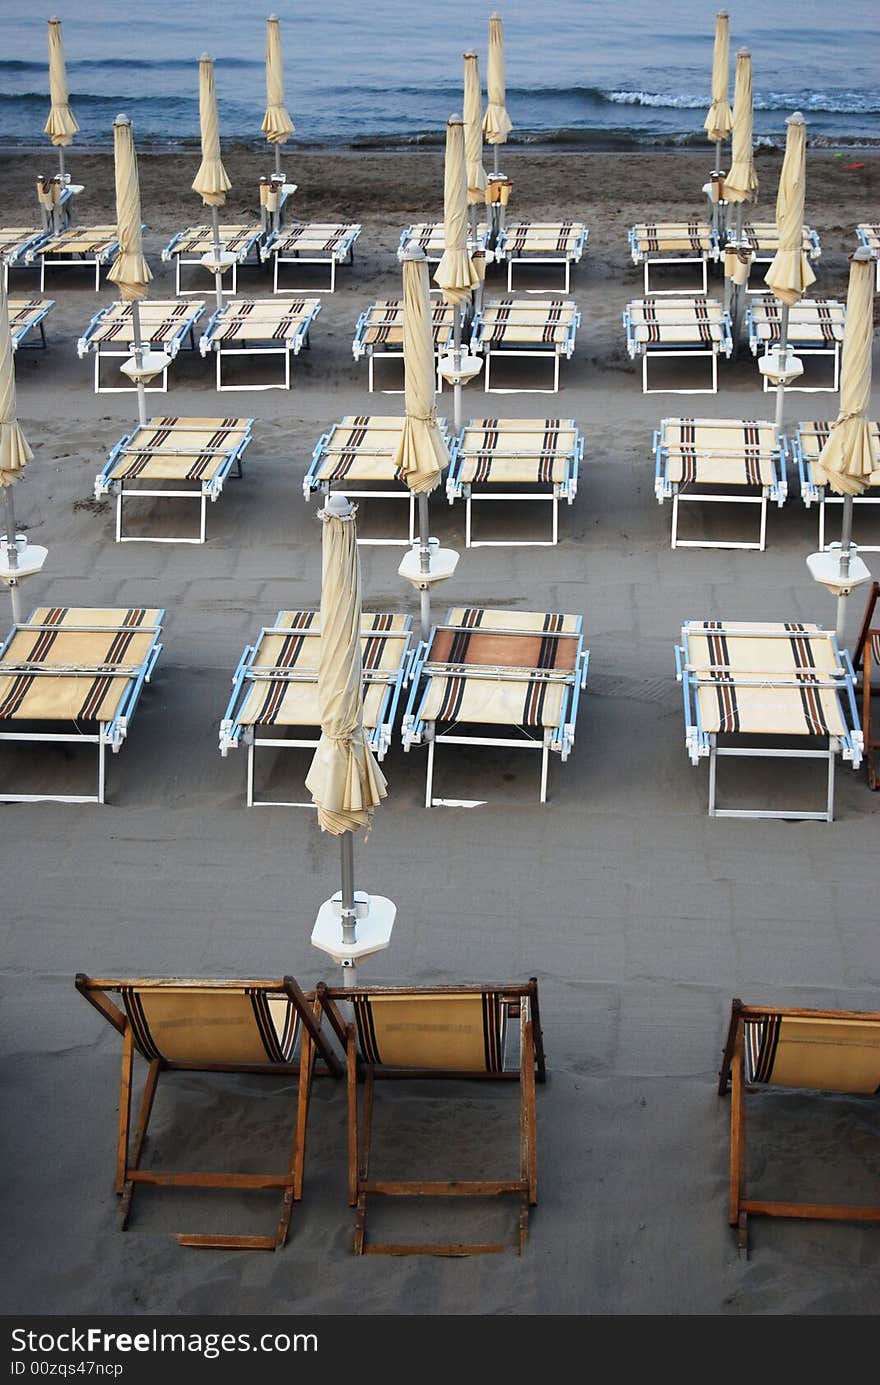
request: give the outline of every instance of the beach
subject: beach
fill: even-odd
[[[256,419],[244,473],[209,511],[205,545],[115,544],[113,503],[93,499],[93,478],[136,415],[133,395],[93,393],[91,358],[78,360],[74,344],[113,287],[69,271],[47,276],[49,350],[16,353],[19,418],[35,455],[15,493],[18,526],[50,552],[44,571],[24,588],[23,605],[163,606],[162,653],[121,752],[110,761],[108,805],[2,805],[3,1046],[8,1130],[3,1224],[10,1274],[1,1300],[6,1314],[875,1315],[880,1297],[880,1239],[875,1226],[754,1218],[747,1260],[727,1223],[729,1105],[716,1088],[732,997],[754,1004],[880,1010],[876,848],[880,805],[860,770],[839,767],[835,822],[719,820],[706,816],[707,764],[690,765],[672,653],[685,619],[812,621],[834,628],[835,602],[809,579],[804,558],[817,547],[816,516],[796,494],[770,515],[765,553],[669,549],[670,513],[654,499],[652,432],[667,414],[773,419],[749,348],[719,366],[720,392],[693,399],[641,394],[639,366],[627,357],[620,313],[643,289],[626,240],[636,220],[703,216],[713,150],[609,153],[509,150],[501,162],[513,185],[509,215],[586,222],[589,247],[570,284],[583,321],[557,395],[486,396],[479,381],[464,390],[464,416],[573,417],[587,440],[577,499],[562,511],[558,547],[465,549],[462,509],[433,494],[431,532],[462,556],[433,609],[462,604],[581,614],[591,664],[571,759],[551,758],[549,803],[539,807],[537,757],[500,749],[438,760],[438,793],[489,800],[479,809],[423,808],[425,750],[394,745],[384,763],[390,794],[355,847],[356,885],[397,903],[392,946],[362,966],[365,981],[436,983],[538,980],[549,1079],[537,1092],[539,1198],[524,1255],[357,1260],[346,1196],[345,1092],[328,1078],[315,1079],[303,1193],[286,1247],[275,1254],[188,1251],[175,1244],[172,1230],[260,1231],[275,1227],[275,1196],[138,1190],[129,1231],[121,1233],[113,1186],[119,1039],[73,989],[77,971],[97,976],[296,977],[304,987],[340,974],[308,941],[319,905],[339,887],[339,852],[308,810],[244,808],[244,750],[220,757],[217,734],[241,651],[280,610],[319,605],[322,536],[301,484],[318,437],[345,414],[403,413],[403,396],[367,393],[366,362],[352,359],[353,326],[368,303],[401,293],[396,248],[404,225],[442,216],[443,156],[439,149],[304,152],[291,145],[283,153],[296,218],[362,223],[353,266],[341,268],[289,390],[216,396],[212,362],[181,354],[149,411],[194,416],[235,413]],[[767,1195],[875,1203],[880,1154],[877,1104],[793,1093],[754,1115],[755,1168]],[[234,1158],[244,1170],[283,1160],[292,1106],[289,1085],[178,1075],[161,1086],[144,1160],[190,1168]],[[880,154],[873,150],[808,151],[806,215],[823,243],[814,293],[844,299],[856,225],[877,217]],[[477,1161],[483,1135],[517,1129],[511,1094],[473,1091],[457,1129],[446,1087],[412,1097],[387,1155],[398,1176],[442,1177],[443,1141]],[[173,268],[159,257],[171,234],[202,220],[194,152],[139,155],[151,297],[173,296]],[[3,745],[3,774],[37,793],[90,770],[82,751]],[[34,176],[55,170],[51,150],[0,155],[1,222],[22,225],[35,215]],[[417,601],[396,573],[402,550],[362,548],[364,609],[417,613]],[[114,220],[112,156],[67,152],[83,225]],[[238,145],[222,151],[233,186],[222,219],[255,220],[271,155]],[[817,794],[815,772],[763,767],[733,775],[744,795]],[[448,1207],[376,1214],[406,1235],[456,1234]],[[299,795],[309,757],[289,751],[267,769],[267,788]],[[758,149],[759,219],[772,221],[781,152]],[[835,418],[836,394],[792,395],[785,420]],[[481,1206],[453,1211],[488,1238],[516,1217]],[[240,292],[271,294],[269,270],[243,269]],[[388,1131],[399,1092],[381,1090],[376,1108]],[[877,519],[857,515],[855,539],[877,543]],[[12,296],[36,294],[34,274],[12,272]],[[365,504],[365,532],[401,510]],[[864,602],[851,599],[845,640],[852,649]],[[424,1131],[434,1136],[433,1167],[420,1164]],[[487,298],[506,288],[497,268],[487,278]],[[880,412],[876,343],[872,418]]]

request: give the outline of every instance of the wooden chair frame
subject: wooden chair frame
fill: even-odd
[[[872,624],[875,610],[880,599],[880,582],[874,581],[871,586],[853,657],[853,666],[857,673],[861,664],[862,675],[862,723],[865,760],[868,784],[871,790],[880,790],[880,734],[872,728],[872,698],[880,694],[880,669],[875,668],[875,661],[872,657],[872,642],[875,636],[880,636],[880,626]]]
[[[429,1254],[450,1257],[498,1253],[512,1247],[504,1243],[370,1243],[367,1239],[367,1205],[369,1197],[488,1197],[512,1195],[519,1200],[519,1230],[516,1245],[521,1255],[527,1241],[529,1208],[537,1204],[536,1128],[535,1082],[547,1079],[538,1003],[537,980],[532,977],[527,984],[486,986],[362,987],[351,989],[330,989],[320,982],[316,1000],[346,1048],[348,1112],[348,1183],[349,1205],[356,1208],[354,1254],[393,1255]],[[393,1181],[369,1178],[375,1079],[379,1078],[506,1079],[520,1083],[520,1177],[491,1180]],[[507,1000],[527,999],[529,1007],[520,1006],[521,1040],[519,1069],[499,1073],[392,1067],[368,1062],[358,1052],[354,1025],[347,1023],[335,1002],[364,996],[416,996],[477,994],[488,992]],[[364,1086],[362,1101],[358,1095],[359,1078]]]
[[[180,1233],[175,1237],[181,1246],[276,1250],[287,1241],[293,1203],[302,1197],[306,1129],[311,1082],[318,1053],[334,1077],[341,1078],[343,1066],[321,1029],[321,1004],[312,993],[305,994],[291,975],[281,981],[197,980],[178,978],[94,979],[80,972],[76,977],[76,989],[122,1034],[122,1060],[115,1181],[115,1190],[120,1199],[121,1229],[126,1230],[136,1184],[192,1188],[281,1190],[281,1211],[274,1236],[253,1236]],[[140,1162],[160,1074],[166,1070],[210,1072],[244,1072],[287,1077],[298,1074],[295,1127],[289,1164],[282,1173],[208,1173],[140,1169]],[[244,985],[270,993],[287,995],[296,1009],[301,1025],[299,1059],[293,1063],[239,1064],[178,1062],[159,1058],[149,1061],[133,1136],[130,1128],[133,1095],[134,1037],[127,1015],[105,993],[125,987],[164,989],[182,987],[209,992],[240,989]]]
[[[870,1021],[880,1026],[880,1012],[830,1011],[776,1007],[750,1007],[735,998],[732,1002],[732,1012],[719,1075],[718,1095],[725,1095],[730,1087],[731,1105],[729,1195],[728,1222],[737,1231],[737,1245],[742,1256],[748,1255],[748,1218],[757,1215],[801,1219],[880,1223],[880,1207],[830,1203],[810,1203],[794,1201],[774,1201],[747,1196],[748,1170],[745,1097],[748,1091],[757,1089],[747,1084],[745,1064],[745,1021],[779,1017]],[[773,1090],[772,1081],[766,1089]]]

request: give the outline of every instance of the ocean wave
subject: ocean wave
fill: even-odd
[[[755,93],[753,100],[754,110],[790,112],[796,109],[831,114],[863,115],[880,113],[880,102],[875,94],[855,91],[827,92],[800,92],[783,92]],[[709,101],[707,95],[654,93],[640,90],[616,90],[599,93],[612,104],[664,109],[701,110],[708,107]]]

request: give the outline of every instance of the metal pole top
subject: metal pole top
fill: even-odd
[[[750,50],[746,47],[741,47],[737,52],[737,58],[745,58],[750,57]]]
[[[114,127],[131,126],[131,120],[125,113],[119,113],[113,123]]]
[[[400,257],[402,261],[426,261],[427,257],[426,253],[418,243],[413,239],[409,240]]]
[[[206,52],[203,52],[199,58],[199,62],[206,62],[213,63],[214,60],[212,56]]]
[[[463,117],[458,114],[454,113],[447,119],[447,126],[454,125],[464,125]]]
[[[463,53],[462,56],[464,60],[476,60],[478,56],[477,52],[473,50],[468,50]]]
[[[352,504],[344,494],[339,492],[331,492],[326,499],[323,509],[329,516],[339,518],[350,518],[353,512]]]
[[[279,22],[279,16],[275,14],[270,14],[267,18],[267,22],[275,22],[275,23]]]
[[[800,111],[796,111],[786,119],[786,125],[793,124],[798,124],[805,125],[806,123],[804,116]]]
[[[849,257],[851,263],[864,264],[874,264],[874,255],[870,249],[864,245],[860,245],[858,249]]]

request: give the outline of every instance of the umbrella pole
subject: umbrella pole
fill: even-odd
[[[276,142],[274,147],[275,159],[275,173],[277,177],[281,177],[281,144]]]
[[[132,304],[132,318],[135,362],[140,372],[143,364],[143,345],[140,314],[140,302],[136,298]],[[136,381],[139,423],[144,426],[147,421],[145,391],[145,382],[139,375]]]
[[[430,562],[428,491],[418,492],[419,536],[419,565],[421,574],[429,574],[431,569]],[[420,604],[421,636],[424,641],[429,639],[431,628],[430,599],[430,585],[420,588]]]
[[[354,887],[354,870],[353,831],[344,831],[340,837],[341,877],[341,915],[343,944],[355,944],[356,938]],[[345,986],[354,986],[356,979],[354,964],[343,967],[343,981]]]
[[[787,362],[788,344],[789,305],[782,303],[781,316],[779,354],[779,366],[784,370]],[[780,378],[777,389],[775,428],[777,440],[781,437],[783,419],[784,397],[784,380]]]
[[[454,309],[453,332],[453,362],[456,373],[461,371],[461,348],[462,326],[461,316],[463,309],[463,304],[455,304]],[[456,374],[453,393],[454,407],[454,427],[456,435],[460,433],[462,425],[462,388],[460,374]]]
[[[853,496],[848,494],[844,496],[843,506],[839,575],[842,581],[849,577],[852,542]],[[847,593],[838,595],[836,629],[837,639],[844,639]]]
[[[64,154],[64,147],[61,145],[58,146],[59,166],[59,172],[63,184],[66,178]]]
[[[10,570],[15,570],[18,566],[18,552],[16,544],[16,528],[12,490],[12,484],[3,487],[6,533],[7,565]],[[10,584],[10,592],[13,623],[18,625],[21,621],[21,613],[20,590],[17,584]]]
[[[493,172],[496,177],[499,173],[499,146],[496,142],[493,146]]]
[[[218,265],[221,249],[219,223],[219,209],[216,205],[211,207],[213,245],[214,254]],[[217,306],[218,310],[223,308],[222,273],[219,267],[215,272],[215,285]]]

